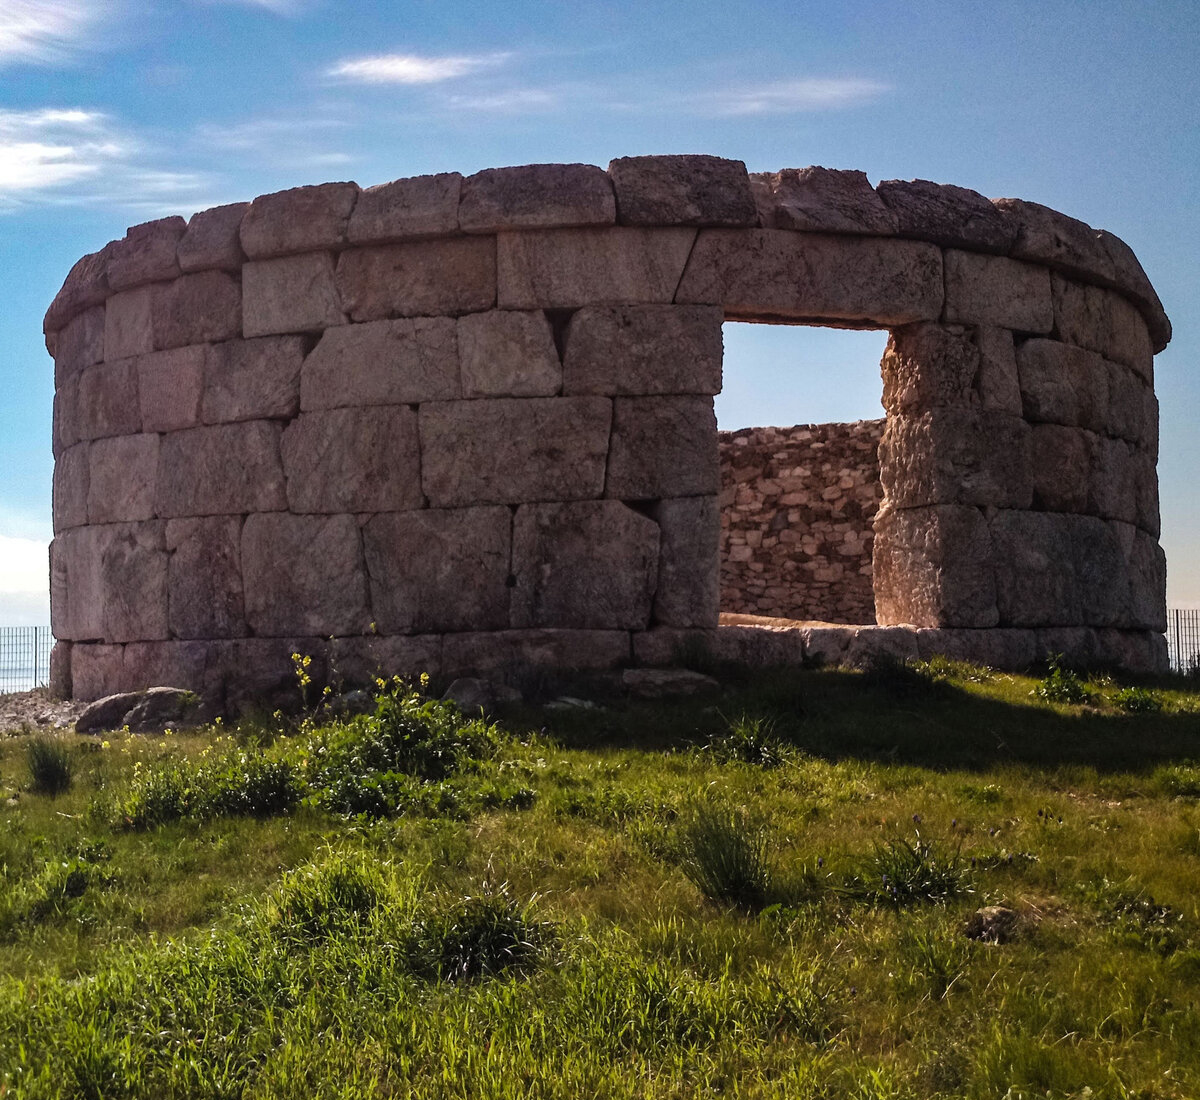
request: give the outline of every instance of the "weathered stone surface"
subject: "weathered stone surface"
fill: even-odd
[[[457,398],[460,391],[456,321],[434,317],[344,325],[327,329],[304,362],[300,386],[301,409],[308,410],[348,406],[410,404]]]
[[[1106,429],[1108,421],[1108,366],[1097,354],[1056,341],[1031,338],[1017,347],[1017,359],[1025,419],[1038,423],[1051,423],[1089,428],[1094,431]]]
[[[1159,456],[1160,430],[1159,402],[1151,387],[1145,387],[1143,394],[1143,411],[1141,449],[1156,462]]]
[[[282,439],[282,456],[290,510],[296,513],[329,513],[391,511],[418,508],[423,505],[416,413],[405,407],[386,407],[323,410],[303,413],[285,429]]]
[[[701,660],[706,666],[715,658],[715,650],[718,633],[717,629],[695,629],[660,626],[633,634],[633,656],[637,664],[651,666],[687,665],[692,661]]]
[[[1131,298],[1141,311],[1149,329],[1155,354],[1164,350],[1171,338],[1172,328],[1158,295],[1133,251],[1122,239],[1107,231],[1101,230],[1096,234],[1113,262],[1116,286]]]
[[[516,674],[531,669],[575,669],[586,670],[614,668],[628,661],[630,654],[630,635],[624,631],[573,629],[541,629],[449,634],[443,640],[443,675],[478,674]]]
[[[1090,476],[1090,449],[1088,433],[1076,428],[1050,424],[1033,424],[1031,430],[1031,465],[1033,484],[1033,508],[1044,511],[1077,513],[1087,511]]]
[[[1144,392],[1147,387],[1134,372],[1117,363],[1106,362],[1108,377],[1107,389],[1108,393],[1107,414],[1105,433],[1136,444],[1143,439],[1145,408]]]
[[[749,179],[758,210],[758,225],[763,228],[869,235],[894,235],[897,230],[897,219],[881,200],[863,172],[830,169],[813,166],[770,173],[751,173]]]
[[[1135,451],[1131,457],[1135,495],[1136,522],[1139,527],[1156,537],[1160,534],[1160,512],[1159,487],[1155,457],[1143,451]]]
[[[159,435],[150,433],[97,440],[89,446],[88,521],[93,524],[142,521],[153,518],[158,465]]]
[[[696,237],[694,229],[583,228],[559,230],[532,230],[501,234],[497,240],[497,302],[501,309],[571,308],[608,303],[671,303]]]
[[[308,690],[307,704],[312,705],[320,696],[321,686],[327,682],[329,674],[328,655],[330,644],[328,636],[292,635],[276,637],[255,637],[212,643],[205,678],[208,692],[225,700],[225,710],[235,714],[247,707],[259,708],[276,706],[296,709],[302,702],[295,674],[293,653],[309,658],[311,662],[307,670],[312,682]]]
[[[523,505],[517,509],[513,530],[513,571],[516,583],[512,591],[511,620],[514,627],[560,627],[645,629],[650,621],[652,600],[657,581],[660,531],[653,521],[616,501],[582,501],[563,504]]]
[[[1152,380],[1153,354],[1151,339],[1144,319],[1135,306],[1113,291],[1080,283],[1054,273],[1052,283],[1055,317],[1055,332],[1060,340],[1097,352],[1132,368],[1148,381]]]
[[[95,306],[77,315],[59,332],[55,350],[55,386],[59,387],[70,377],[87,367],[103,361],[105,357],[105,306]]]
[[[71,673],[73,698],[82,701],[93,700],[113,692],[114,686],[123,686],[122,661],[124,647],[119,645],[87,644],[72,644],[71,649]]]
[[[883,507],[876,519],[873,570],[877,620],[882,624],[909,624],[928,627],[988,627],[998,625],[997,586],[993,573],[995,555],[986,522],[978,509],[959,505],[940,505],[932,507],[901,510]]]
[[[56,641],[51,649],[49,661],[48,690],[53,698],[59,700],[69,700],[73,698],[71,660],[72,642]]]
[[[989,410],[1019,416],[1023,415],[1023,408],[1013,335],[1010,329],[992,327],[975,328],[976,340],[980,355],[979,369],[976,379],[976,387],[982,407]]]
[[[48,334],[59,331],[72,317],[84,310],[104,303],[109,293],[107,277],[107,261],[113,247],[111,243],[98,252],[85,255],[74,264],[65,281],[46,313],[43,324],[44,331]]]
[[[1101,629],[1095,632],[1095,649],[1099,663],[1106,667],[1114,667],[1134,672],[1161,675],[1169,670],[1169,657],[1165,635],[1157,631]]]
[[[177,244],[187,228],[183,217],[174,216],[129,227],[126,237],[113,243],[108,258],[107,275],[110,292],[117,292],[147,283],[173,279],[181,274],[176,255]]]
[[[88,443],[81,443],[64,450],[54,464],[52,505],[53,525],[55,533],[86,524],[88,520],[89,467]]]
[[[886,626],[864,626],[856,629],[847,646],[842,662],[846,667],[866,671],[882,665],[889,666],[895,662],[904,662],[918,659],[919,653],[916,641],[916,631],[906,627]]]
[[[1118,533],[1118,539],[1126,544],[1122,547],[1128,568],[1130,584],[1130,601],[1128,618],[1121,625],[1163,633],[1167,628],[1166,593],[1166,560],[1164,552],[1154,536],[1144,531],[1133,529],[1123,538]]]
[[[999,256],[986,256],[948,248],[945,252],[945,302],[944,319],[949,322],[1001,326],[1025,333],[1046,334],[1053,329],[1054,315],[1049,272],[1044,268]]]
[[[715,417],[712,398],[698,396],[674,396],[670,397],[618,397],[613,400],[613,425],[605,492],[606,496],[622,500],[642,500],[714,494],[718,491],[720,480]]]
[[[839,665],[845,658],[846,652],[857,631],[854,627],[835,627],[824,626],[803,628],[800,632],[804,643],[804,663],[809,666],[824,667]]]
[[[601,397],[488,399],[458,402],[429,402],[419,409],[422,487],[432,507],[451,507],[482,503],[522,503],[541,500],[568,500],[599,497],[603,491],[611,418],[611,401]]]
[[[137,390],[143,430],[149,432],[168,432],[196,426],[200,423],[200,409],[205,387],[205,366],[208,348],[201,345],[176,348],[138,357],[136,363],[138,378]]]
[[[542,311],[512,311],[495,310],[461,317],[456,324],[463,393],[464,397],[535,397],[556,395],[562,388],[563,372],[548,319]]]
[[[210,346],[207,353],[201,411],[201,418],[205,424],[227,423],[245,420],[274,418],[287,419],[293,418],[300,409],[301,369],[304,360],[305,342],[303,337],[291,335],[227,341]]]
[[[612,184],[604,171],[596,166],[584,164],[537,164],[484,170],[463,180],[458,217],[463,232],[491,232],[510,229],[610,225],[616,222],[616,208]]]
[[[90,703],[76,721],[75,732],[82,734],[118,729],[123,725],[125,715],[140,697],[140,692],[119,692],[102,697]]]
[[[216,207],[194,214],[177,246],[177,260],[182,271],[187,272],[214,269],[233,271],[239,270],[245,258],[240,243],[240,228],[242,219],[251,204],[243,202]]]
[[[1086,511],[1092,515],[1132,523],[1138,520],[1135,467],[1131,450],[1125,442],[1088,433],[1090,478]]]
[[[355,322],[425,315],[458,315],[492,308],[496,300],[496,239],[489,236],[454,238],[350,249],[340,255],[337,267],[337,285],[346,310]]]
[[[659,524],[660,536],[658,574],[652,617],[655,624],[679,627],[716,627],[718,618],[719,594],[719,568],[718,551],[721,517],[716,496],[698,496],[678,499],[659,500],[653,511],[653,518]]]
[[[755,320],[844,320],[888,326],[937,318],[942,311],[943,285],[941,250],[921,242],[763,230],[701,230],[675,298],[678,302],[723,305],[726,316]]]
[[[890,334],[881,365],[883,377],[883,405],[890,414],[916,415],[933,408],[946,407],[970,408],[980,401],[975,386],[980,364],[980,352],[971,331],[958,326],[919,323],[895,328]]]
[[[305,186],[261,196],[253,200],[241,221],[240,238],[242,249],[251,261],[336,247],[346,243],[348,225],[359,191],[355,183],[328,183],[314,186]]]
[[[1084,669],[1095,667],[1103,661],[1103,648],[1100,643],[1098,631],[1091,627],[1070,627],[1056,626],[1035,630],[1035,652],[1037,661],[1045,661],[1053,657],[1064,657],[1070,667]]]
[[[881,481],[885,491],[885,501],[900,509],[940,504],[966,504],[1027,509],[1032,499],[1030,427],[1020,418],[974,409],[941,407],[917,416],[890,416],[879,449]]]
[[[1110,284],[1114,281],[1116,273],[1112,259],[1096,231],[1083,222],[1039,204],[1017,199],[994,199],[995,207],[1011,216],[1019,228],[1011,250],[1012,257],[1041,263],[1087,280]]]
[[[507,507],[494,506],[459,509],[437,509],[377,515],[362,530],[375,624],[383,634],[505,629],[509,624],[509,576],[512,515]]]
[[[331,679],[350,685],[369,685],[373,688],[377,679],[390,680],[394,675],[415,682],[423,672],[435,678],[441,675],[442,635],[389,636],[368,636],[333,638],[329,654]]]
[[[453,234],[457,229],[462,176],[455,171],[400,179],[362,190],[349,221],[348,239],[351,244],[383,243]]]
[[[113,295],[106,304],[104,342],[106,360],[112,361],[155,351],[153,320],[153,296],[156,288],[145,286]]]
[[[927,660],[940,656],[1000,670],[1025,671],[1035,659],[1036,636],[1033,630],[993,628],[984,630],[943,629],[918,629],[915,634],[920,659]]]
[[[301,634],[323,637],[366,633],[370,619],[359,526],[352,516],[311,516],[250,514],[243,525],[241,552],[246,619],[254,634],[268,637]]]
[[[170,520],[165,529],[166,548],[170,555],[168,566],[168,620],[171,637],[184,639],[207,639],[240,637],[247,633],[244,608],[241,568],[241,517],[220,516]]]
[[[757,213],[744,162],[703,155],[670,155],[619,158],[609,163],[608,170],[616,195],[618,221],[623,225],[656,226],[755,226]]]
[[[221,271],[203,271],[184,275],[172,282],[153,286],[153,350],[218,341],[240,336],[242,329],[241,285],[229,273]]]
[[[297,332],[317,332],[329,326],[343,325],[346,320],[334,275],[333,259],[327,252],[312,252],[265,261],[248,263],[243,266],[243,336],[250,337]]]
[[[139,693],[133,706],[125,716],[124,721],[134,733],[158,732],[166,728],[193,727],[203,722],[206,708],[194,692],[186,688],[167,686],[155,686]]]
[[[701,673],[685,669],[627,669],[622,672],[621,682],[628,694],[636,698],[655,699],[694,695],[719,691],[722,686],[716,679]]]
[[[572,316],[567,329],[563,371],[563,392],[567,394],[637,395],[696,394],[716,395],[721,390],[723,349],[722,336],[723,312],[716,306],[641,305],[583,307]]]
[[[72,377],[59,386],[54,394],[52,412],[52,453],[56,461],[65,450],[80,442],[80,431],[78,409],[78,377]]]
[[[132,435],[141,430],[138,394],[136,361],[131,359],[94,365],[79,374],[73,410],[75,434],[80,441],[118,435]],[[62,437],[65,443],[68,436],[68,426],[64,424]]]
[[[932,242],[948,248],[962,248],[977,252],[1007,254],[1016,238],[1018,226],[1011,217],[978,192],[966,188],[917,179],[909,181],[893,180],[881,181],[875,189],[882,201],[896,218],[899,235]]]
[[[249,421],[235,424],[203,427],[167,434],[161,443],[156,513],[165,518],[274,511],[287,509],[284,474],[280,458],[280,429],[277,424],[265,421]]]
[[[120,681],[122,689],[140,691],[152,685],[169,684],[183,688],[202,696],[192,721],[211,722],[220,712],[221,699],[208,672],[213,643],[201,640],[168,640],[148,642],[131,642],[123,646]]]
[[[1153,349],[1148,329],[1143,318],[1132,304],[1115,292],[1107,292],[1107,328],[1101,352],[1105,357],[1127,365],[1137,372],[1148,382],[1153,382]]]

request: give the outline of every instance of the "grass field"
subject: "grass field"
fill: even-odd
[[[667,703],[632,702],[581,683],[570,687],[596,707],[512,707],[492,726],[394,683],[381,692],[375,714],[338,724],[273,717],[187,734],[55,738],[17,730],[0,738],[0,1097],[464,1097],[1196,1098],[1200,1089],[1200,684],[1179,678],[1130,687],[1055,670],[1041,680],[942,663],[859,672],[722,673],[721,693]],[[965,924],[985,905],[1013,911],[1005,942],[967,938]]]

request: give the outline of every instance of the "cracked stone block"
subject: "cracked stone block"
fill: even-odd
[[[749,177],[758,210],[760,227],[799,231],[891,236],[897,232],[897,221],[861,171],[833,170],[817,166],[768,173],[752,173]]]
[[[205,387],[205,364],[209,349],[205,346],[187,346],[140,356],[136,361],[138,380],[138,396],[143,430],[149,432],[168,432],[196,426],[200,423],[200,406]]]
[[[201,415],[204,424],[228,423],[258,419],[291,419],[300,409],[301,369],[304,361],[305,341],[302,336],[289,335],[227,341],[210,346],[207,353]]]
[[[177,244],[177,260],[182,271],[187,272],[214,269],[238,272],[245,259],[240,242],[240,228],[243,217],[251,204],[243,202],[220,206],[196,213],[188,222],[186,231]]]
[[[619,500],[641,500],[714,494],[720,489],[720,476],[715,415],[711,398],[700,396],[674,397],[618,397],[613,400],[613,423],[605,495]]]
[[[250,421],[236,424],[208,426],[171,433],[163,437],[160,452],[156,513],[167,518],[224,514],[281,511],[287,508],[284,474],[280,457],[280,427],[275,422]]]
[[[616,207],[612,184],[604,171],[596,166],[584,164],[538,164],[523,166],[487,169],[463,180],[458,216],[461,230],[470,233],[529,228],[610,225],[616,223]]]
[[[231,334],[251,337],[298,332],[318,332],[328,327],[346,324],[346,319],[335,280],[332,256],[326,252],[311,252],[298,255],[247,263],[243,266],[244,319],[242,332]]]
[[[944,319],[949,322],[1006,327],[1023,333],[1046,334],[1053,329],[1054,315],[1049,272],[1045,268],[1000,256],[987,256],[948,248],[945,252],[945,304]]]
[[[451,172],[404,178],[362,190],[349,221],[348,239],[351,244],[371,244],[449,235],[458,231],[458,215],[462,178],[458,172]]]
[[[618,220],[622,225],[655,226],[756,226],[757,211],[745,164],[741,161],[703,155],[667,155],[618,158],[609,163],[608,173],[615,191]]]
[[[261,196],[253,200],[241,219],[240,238],[242,249],[251,260],[266,259],[278,256],[338,247],[346,243],[348,225],[359,191],[355,183],[327,183],[319,185],[305,186]]]
[[[463,392],[464,397],[535,397],[556,395],[562,387],[563,373],[549,321],[543,312],[494,310],[462,317],[456,322]]]
[[[108,285],[111,291],[116,292],[147,283],[173,279],[181,274],[176,255],[177,244],[187,228],[183,217],[174,216],[130,227],[125,237],[112,243],[107,266]]]
[[[239,637],[247,634],[241,568],[241,534],[243,521],[241,517],[217,516],[169,520],[165,529],[166,548],[170,555],[168,566],[168,619],[171,637],[185,639],[210,639]]]
[[[941,184],[926,180],[889,180],[879,182],[876,190],[881,200],[896,218],[898,235],[932,242],[947,248],[962,248],[977,252],[1007,254],[1015,240],[1018,227],[1011,217],[978,192],[955,185]]]
[[[159,435],[150,433],[97,440],[89,446],[88,505],[88,521],[93,524],[142,521],[154,518],[159,448]]]

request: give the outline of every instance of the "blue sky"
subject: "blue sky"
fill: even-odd
[[[1137,251],[1173,319],[1176,337],[1155,368],[1163,419],[1160,470],[1171,604],[1200,607],[1200,331],[1194,310],[1200,294],[1200,9],[1194,0],[886,3],[882,0],[638,3],[306,0],[1,0],[0,5],[0,507],[0,624],[47,622],[45,547],[50,533],[52,364],[42,345],[41,317],[74,260],[142,221],[305,183],[353,178],[363,186],[418,173],[552,161],[606,163],[615,156],[700,151],[744,160],[752,171],[817,165],[863,169],[872,180],[921,177],[1045,203],[1123,236]],[[879,416],[881,334],[726,325],[726,391],[717,402],[722,427]]]

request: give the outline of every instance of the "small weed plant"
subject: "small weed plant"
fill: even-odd
[[[29,789],[34,793],[54,798],[70,790],[73,778],[73,765],[70,747],[63,739],[36,735],[28,744],[26,752],[26,763],[29,781]]]
[[[681,869],[691,882],[711,901],[730,904],[749,911],[756,911],[764,907],[771,897],[773,881],[767,834],[762,827],[751,823],[744,814],[706,802],[696,809],[681,831],[680,842]]]
[[[1076,672],[1064,664],[1062,654],[1054,654],[1048,660],[1048,673],[1033,689],[1032,693],[1038,698],[1050,703],[1069,705],[1082,705],[1091,702],[1094,697],[1094,693]]]
[[[942,904],[972,890],[969,865],[962,857],[958,846],[952,850],[932,838],[923,837],[916,828],[912,839],[898,835],[876,845],[873,853],[847,883],[848,893],[870,903],[899,907],[917,904]]]
[[[706,754],[720,763],[742,763],[760,767],[771,768],[781,766],[793,755],[790,748],[777,732],[775,722],[768,716],[754,716],[743,713],[728,723],[726,730],[711,737],[703,748]]]

